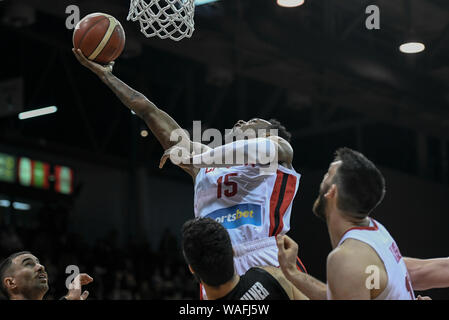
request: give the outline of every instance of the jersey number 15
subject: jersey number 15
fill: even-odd
[[[230,173],[224,176],[224,183],[223,180],[223,176],[219,177],[217,181],[217,198],[221,198],[223,193],[227,197],[231,197],[237,194],[238,189],[238,185],[236,182],[230,181],[229,182],[229,177],[235,176],[239,175],[236,173]],[[222,185],[229,188],[225,188],[224,192],[222,191],[223,187]]]

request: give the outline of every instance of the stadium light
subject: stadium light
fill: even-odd
[[[148,135],[148,131],[146,129],[142,129],[140,133],[142,137],[147,137]]]
[[[39,116],[47,115],[53,113],[54,113],[57,111],[57,107],[55,106],[52,106],[48,107],[37,109],[19,113],[18,117],[21,121],[22,120]]]
[[[399,48],[401,52],[409,54],[412,54],[421,52],[425,50],[425,46],[423,43],[419,42],[408,42],[403,44],[399,47]]]
[[[11,201],[2,199],[1,201],[0,199],[0,207],[6,207],[6,208],[10,207],[10,202]]]
[[[195,6],[198,6],[214,2],[219,1],[217,0],[195,0]]]
[[[282,7],[288,7],[288,8],[300,6],[303,4],[304,4],[304,0],[277,0],[277,4]]]
[[[26,211],[31,209],[31,205],[26,203],[18,202],[13,202],[13,205],[12,203],[13,208],[17,210]]]

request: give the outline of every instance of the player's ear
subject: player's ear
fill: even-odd
[[[337,191],[337,187],[336,184],[332,184],[329,189],[324,196],[325,198],[329,199],[336,198],[338,190]]]
[[[14,278],[12,277],[5,277],[3,280],[3,284],[6,289],[9,290],[15,289],[17,286]]]

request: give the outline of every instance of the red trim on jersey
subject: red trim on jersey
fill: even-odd
[[[297,259],[296,263],[298,270],[300,270],[302,272],[307,274],[308,273],[304,265],[298,256]]]
[[[302,272],[307,274],[308,273],[305,267],[299,257],[297,255],[296,262],[296,266],[298,270]],[[280,268],[280,266],[276,267],[279,268]]]
[[[269,236],[274,236],[280,233],[284,226],[283,221],[284,215],[291,203],[294,197],[295,193],[297,180],[296,176],[277,170],[277,175],[275,183],[270,200],[270,223]]]
[[[277,170],[277,175],[275,183],[270,200],[270,215],[269,213],[270,219],[270,224],[269,235],[272,235],[275,224],[275,211],[279,198],[281,185],[283,176],[283,172]]]
[[[296,183],[296,177],[293,175],[288,175],[287,185],[286,186],[284,194],[283,201],[280,208],[280,218],[279,226],[274,235],[276,236],[277,235],[282,231],[284,226],[283,221],[284,215],[291,203],[295,195]]]
[[[203,293],[203,287],[201,283],[199,284],[200,288],[200,300],[204,300]]]
[[[361,230],[372,231],[376,231],[378,230],[378,226],[372,218],[370,218],[370,222],[371,220],[373,224],[373,226],[358,227],[354,227],[347,230],[342,236],[342,238],[343,238],[345,234],[352,230]]]

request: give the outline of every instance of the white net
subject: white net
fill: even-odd
[[[173,40],[178,41],[186,37],[190,38],[194,30],[194,11],[195,7],[194,0],[131,0],[129,13],[127,19],[133,21],[138,21],[140,25],[141,31],[146,37],[152,37],[157,36],[162,39],[169,38]]]

